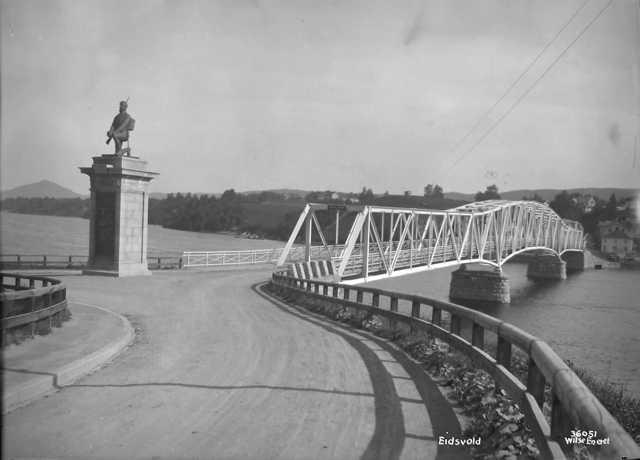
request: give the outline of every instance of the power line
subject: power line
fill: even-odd
[[[489,115],[504,99],[538,61],[542,56],[564,31],[575,18],[591,0],[586,0],[572,15],[564,24],[560,30],[555,35],[542,49],[532,61],[527,66],[512,83],[508,88],[492,106],[481,115],[469,131],[460,139],[456,143],[449,152],[453,153],[457,151],[458,149],[478,127],[487,115]]]
[[[552,62],[533,83],[509,108],[503,115],[499,117],[481,137],[467,150],[450,166],[449,170],[456,166],[463,158],[474,150],[522,101],[549,72],[566,53],[584,34],[599,18],[612,3],[614,0],[610,0],[598,13],[580,32],[558,56]]]

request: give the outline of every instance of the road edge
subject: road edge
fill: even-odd
[[[124,316],[104,307],[80,302],[71,302],[84,307],[99,309],[120,319],[125,332],[115,340],[104,346],[96,351],[69,363],[52,372],[31,379],[21,387],[9,392],[4,388],[2,400],[2,415],[6,414],[31,403],[51,393],[61,389],[79,379],[97,370],[105,364],[116,357],[134,341],[135,331],[129,320]]]

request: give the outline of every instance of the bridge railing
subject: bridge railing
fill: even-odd
[[[0,305],[2,313],[2,345],[19,340],[15,333],[17,329],[26,330],[26,335],[32,336],[37,333],[47,333],[53,325],[59,325],[67,308],[66,287],[57,279],[41,276],[32,276],[10,273],[0,273],[1,290],[0,295]]]
[[[576,375],[552,349],[547,343],[510,324],[480,312],[455,304],[430,298],[379,289],[308,279],[294,278],[281,271],[272,274],[272,282],[276,291],[297,301],[326,302],[385,317],[392,323],[407,323],[412,331],[425,332],[446,342],[469,357],[475,365],[486,371],[520,408],[541,452],[543,458],[565,458],[559,443],[572,429],[595,430],[598,438],[609,438],[610,442],[599,451],[603,458],[640,457],[640,448]],[[513,356],[516,349],[527,356],[528,362],[526,385],[512,373]],[[552,391],[550,424],[542,411],[547,384]],[[496,343],[495,350],[487,344]]]
[[[185,251],[182,256],[184,267],[199,267],[233,265],[258,264],[276,264],[285,247],[280,248],[244,250],[232,251]],[[287,261],[292,262],[303,261],[306,256],[304,247],[293,247],[288,255]],[[327,258],[328,254],[324,246],[311,246],[311,258]],[[330,248],[334,257],[339,254],[345,245],[331,245]]]

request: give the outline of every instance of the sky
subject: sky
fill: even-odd
[[[372,188],[376,193],[421,193],[425,184],[440,183],[445,191],[474,192],[494,183],[501,189],[597,187],[640,187],[640,4],[638,0],[522,0],[266,1],[260,0],[184,1],[0,0],[1,65],[0,140],[1,189],[46,179],[87,195],[90,181],[77,168],[90,165],[92,156],[113,153],[112,145],[105,145],[106,133],[122,99],[129,98],[129,112],[137,121],[130,143],[134,154],[148,161],[149,168],[160,173],[151,191],[216,193],[233,187],[237,191],[283,188],[350,191]],[[492,111],[487,112],[549,43],[541,57]]]

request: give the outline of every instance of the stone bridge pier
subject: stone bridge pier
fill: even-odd
[[[585,256],[585,252],[572,251],[568,251],[561,255],[562,260],[566,263],[566,271],[569,272],[583,271],[586,265]]]
[[[527,277],[534,280],[559,280],[566,279],[567,263],[556,255],[552,254],[540,254],[532,258],[529,262],[527,269]]]
[[[501,270],[495,267],[486,265],[475,265],[471,266],[464,264],[457,270],[451,273],[451,278],[449,296],[451,301],[462,300],[472,300],[501,303],[510,303],[510,287],[508,278],[503,274]]]

